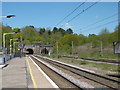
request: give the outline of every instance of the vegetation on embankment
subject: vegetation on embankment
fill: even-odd
[[[70,28],[66,30],[62,28],[60,28],[54,27],[53,29],[49,28],[37,28],[33,26],[26,26],[22,28],[13,28],[9,26],[2,25],[2,33],[15,32],[17,32],[17,34],[11,35],[6,35],[6,46],[8,49],[8,51],[9,53],[10,39],[14,38],[18,38],[20,41],[22,38],[23,43],[26,44],[34,44],[35,41],[42,41],[42,44],[53,44],[54,48],[52,54],[69,55],[77,56],[82,57],[100,58],[118,59],[118,56],[114,54],[113,46],[113,42],[117,42],[120,41],[120,37],[118,37],[120,34],[120,25],[115,28],[114,31],[115,32],[108,32],[110,31],[106,28],[103,29],[99,34],[99,35],[94,34],[90,34],[87,36],[86,36],[82,34],[78,34],[74,33],[72,29]]]
[[[69,63],[77,65],[85,65],[83,66],[98,68],[96,69],[102,70],[114,72],[118,72],[118,68],[119,70],[118,65],[114,65],[105,63],[99,63],[87,61],[78,60],[69,58],[66,58],[62,57],[58,58],[54,56],[50,56],[50,58],[56,59],[62,61],[63,61],[67,63]]]

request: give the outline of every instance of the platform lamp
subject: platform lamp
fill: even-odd
[[[0,16],[0,18],[7,18],[16,17],[16,15],[9,15],[5,16]],[[4,33],[2,37],[3,37],[3,45],[2,47],[5,48],[5,41],[4,40],[5,40],[4,36],[8,33]],[[2,31],[1,30],[1,32],[2,32]]]
[[[6,45],[4,44],[6,44],[5,40],[5,36],[11,34],[15,34],[17,32],[13,32],[9,33],[3,33],[3,43],[4,55],[4,65],[6,62],[5,58],[6,50]]]
[[[12,59],[12,40],[18,40],[18,38],[14,39],[10,39],[10,59]]]
[[[1,38],[4,38],[2,39],[3,41],[2,47],[3,57],[3,61],[5,65],[5,35],[9,34],[11,33],[4,33],[3,36],[1,34]],[[5,16],[0,16],[0,18],[7,18],[16,17],[16,15],[9,15]],[[1,30],[1,32],[2,32],[2,31]]]
[[[14,53],[16,53],[16,49],[15,51],[16,45],[17,43],[21,43],[19,42],[13,42],[14,49]]]
[[[5,16],[0,16],[2,18],[7,18],[16,17],[16,15],[9,15]]]

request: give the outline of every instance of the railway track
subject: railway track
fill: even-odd
[[[83,77],[93,81],[102,85],[108,88],[115,89],[117,89],[119,84],[120,84],[120,81],[109,78],[95,73],[94,72],[90,72],[85,70],[79,69],[78,67],[72,66],[68,64],[63,63],[58,61],[53,60],[46,57],[38,56],[38,55],[33,58],[35,58],[36,57],[46,61],[50,63],[63,68],[75,74]],[[80,87],[77,85],[76,85],[76,86]]]
[[[60,88],[76,88],[76,90],[83,90],[83,89],[74,83],[70,81],[66,78],[60,74],[58,73],[54,70],[52,69],[54,68],[49,67],[51,66],[45,65],[47,64],[43,62],[37,58],[33,56],[29,57],[39,66],[40,66],[41,69],[54,81],[59,87]],[[63,84],[63,82],[64,82],[64,83]]]
[[[82,58],[74,56],[65,56],[59,55],[59,57],[71,58],[76,59],[81,59],[87,61],[91,61],[102,62],[106,63],[117,64],[117,65],[120,64],[120,61],[118,60],[112,60],[108,59],[110,60],[106,59],[99,59],[87,58]]]

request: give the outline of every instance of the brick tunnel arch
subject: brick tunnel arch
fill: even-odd
[[[41,51],[41,54],[48,54],[50,52],[45,48],[44,47]]]
[[[25,54],[34,54],[34,53],[33,49],[29,48],[25,50],[28,52]]]

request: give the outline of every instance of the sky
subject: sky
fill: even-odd
[[[92,34],[99,34],[101,30],[106,28],[111,32],[113,32],[115,28],[118,24],[118,2],[99,2],[92,7],[87,10],[81,14],[77,17],[72,20],[73,21],[67,22],[72,18],[76,16],[76,15],[84,10],[95,2],[86,2],[73,13],[60,23],[58,23],[83,2],[2,2],[2,16],[10,15],[12,14],[16,15],[16,17],[10,18],[2,18],[4,25],[8,25],[12,27],[13,28],[22,28],[26,26],[32,25],[37,28],[43,27],[46,28],[50,27],[49,28],[53,29],[53,27],[64,28],[65,30],[69,28],[71,28],[74,32],[74,33],[87,35]],[[104,20],[106,18],[110,17],[111,15],[111,18]],[[99,0],[95,0],[97,1]]]

